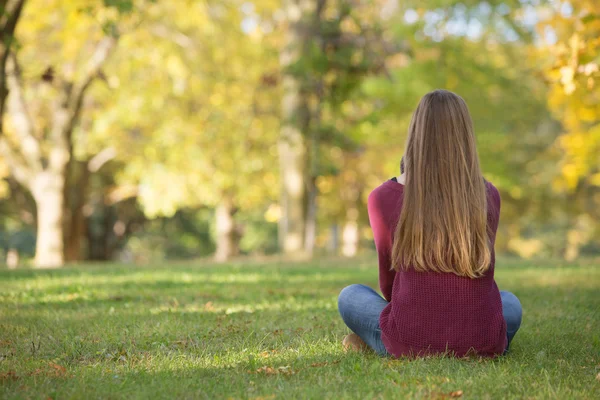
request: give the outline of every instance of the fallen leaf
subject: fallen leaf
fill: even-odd
[[[64,376],[66,373],[66,368],[62,366],[52,362],[50,362],[49,365],[54,371],[56,376]]]
[[[449,393],[445,393],[435,392],[431,393],[429,398],[439,400],[451,398],[458,398],[463,396],[463,392],[462,390],[458,390]]]
[[[599,372],[596,376],[596,378],[599,382],[600,380],[600,374]]]
[[[290,366],[283,366],[285,367],[280,367],[276,370],[280,373],[286,375],[292,375],[296,373],[294,370],[292,370]]]
[[[10,380],[14,381],[20,378],[16,375],[15,371],[11,371],[13,370],[4,373],[0,373],[0,381],[6,381]]]
[[[213,311],[215,311],[215,306],[214,308],[213,303],[211,300],[204,305],[204,310],[212,312]]]
[[[311,364],[311,367],[319,367],[331,365],[337,364],[341,361],[339,360],[335,360],[335,361],[328,362],[330,361],[319,362]]]
[[[276,374],[276,372],[272,367],[264,366],[262,367],[257,369],[256,372],[259,373],[263,373],[267,375],[272,375]]]
[[[319,362],[311,364],[311,367],[320,367],[328,365],[328,362]]]
[[[269,375],[277,375],[279,374],[288,376],[290,375],[294,375],[296,372],[289,366],[284,366],[275,368],[268,366],[264,366],[257,369],[256,373],[260,374]]]

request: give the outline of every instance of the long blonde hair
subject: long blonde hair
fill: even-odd
[[[406,172],[403,205],[395,232],[392,254],[392,264],[395,270],[411,268],[421,272],[429,271],[453,274],[473,278],[481,277],[491,264],[491,252],[487,227],[487,212],[486,185],[481,172],[471,118],[466,103],[460,96],[445,90],[434,90],[422,98],[411,120],[404,158]]]

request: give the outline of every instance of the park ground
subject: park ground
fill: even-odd
[[[377,275],[374,256],[355,261],[331,260],[293,264],[275,261],[214,265],[202,263],[170,264],[159,266],[85,265],[54,270],[0,270],[0,399],[95,399],[178,398],[203,399],[374,398],[477,399],[481,398],[574,399],[600,399],[600,267],[594,261],[569,264],[499,260],[495,278],[502,289],[513,291],[521,300],[524,310],[523,324],[511,347],[511,355],[494,360],[435,358],[411,360],[382,359],[372,354],[343,353],[340,343],[347,329],[338,316],[336,301],[340,289],[353,282],[377,286]]]

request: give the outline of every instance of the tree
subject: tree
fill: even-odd
[[[277,169],[273,170],[274,148],[278,126],[278,115],[271,105],[276,104],[277,80],[277,55],[267,41],[272,39],[261,27],[257,10],[242,1],[224,3],[189,1],[176,4],[156,3],[147,9],[148,16],[138,30],[122,42],[107,71],[122,88],[117,95],[108,94],[105,100],[107,111],[98,115],[94,122],[94,140],[101,144],[111,139],[118,155],[115,159],[126,164],[116,178],[119,185],[132,188],[148,218],[171,217],[179,210],[205,206],[215,208],[216,259],[224,260],[238,254],[242,228],[236,218],[238,212],[255,208],[267,209],[274,201],[277,191]]]
[[[125,1],[113,6],[111,1],[107,1],[108,7],[99,2],[93,10],[79,8],[75,5],[57,2],[42,7],[31,1],[25,11],[28,22],[17,31],[22,47],[19,51],[9,54],[7,65],[7,85],[10,93],[7,107],[8,121],[6,134],[0,140],[0,150],[16,180],[32,194],[37,207],[37,234],[35,264],[39,267],[51,267],[63,265],[64,257],[64,241],[63,232],[66,182],[69,166],[73,159],[74,134],[81,116],[85,98],[92,84],[101,74],[101,70],[116,44],[118,36],[113,13],[109,10],[115,7],[127,7]],[[51,51],[59,49],[40,75],[35,77],[35,66],[39,64],[42,38],[49,40],[45,47]],[[60,48],[60,41],[77,33],[92,36],[91,40],[72,40],[81,47]],[[54,16],[64,18],[61,31],[56,30]],[[30,70],[24,72],[21,66],[23,59]],[[92,17],[93,11],[97,13],[100,23]],[[85,54],[86,62],[76,60]],[[39,14],[41,9],[47,17],[43,18]],[[65,59],[57,58],[65,55]]]
[[[378,19],[373,12],[379,2],[373,1],[359,5],[346,0],[332,1],[289,1],[285,3],[285,11],[288,19],[285,45],[282,51],[283,94],[282,103],[282,127],[279,142],[279,152],[281,176],[281,194],[280,247],[287,254],[303,253],[312,254],[315,242],[318,189],[316,183],[322,172],[320,156],[323,147],[338,142],[351,147],[357,147],[339,127],[344,124],[340,109],[345,100],[360,87],[362,81],[367,75],[384,72],[384,58],[400,49],[386,43],[378,26]]]
[[[551,17],[539,23],[537,27],[544,42],[541,55],[549,58],[550,62],[543,66],[543,72],[548,81],[550,89],[548,105],[554,116],[561,124],[563,132],[557,139],[553,150],[560,154],[560,172],[553,183],[554,191],[563,198],[569,209],[566,236],[563,241],[565,258],[572,260],[578,256],[581,248],[599,236],[600,226],[597,222],[600,217],[599,209],[600,187],[600,103],[597,94],[600,78],[600,5],[597,1],[581,0],[573,0],[552,11]]]

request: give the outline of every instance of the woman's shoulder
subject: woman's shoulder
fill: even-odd
[[[391,210],[396,208],[403,195],[403,185],[391,179],[384,182],[370,192],[368,199],[368,207],[370,214],[376,210]]]
[[[392,178],[387,180],[371,191],[369,198],[377,198],[383,196],[385,197],[391,195],[397,196],[398,192],[403,192],[404,185],[398,182],[396,178]]]
[[[499,200],[500,198],[500,193],[496,186],[490,181],[484,178],[484,179],[486,186],[487,192],[494,197],[497,197]]]
[[[499,214],[501,205],[501,200],[500,193],[496,186],[486,179],[485,182],[487,191],[488,207],[488,212],[492,212],[492,214]]]

